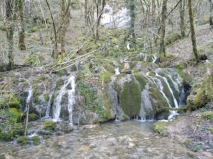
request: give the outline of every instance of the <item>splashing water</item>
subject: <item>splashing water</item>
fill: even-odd
[[[56,121],[60,121],[61,119],[60,120],[61,104],[62,98],[66,92],[67,94],[68,92],[68,104],[69,118],[71,125],[72,119],[72,113],[73,105],[75,102],[74,98],[75,88],[75,80],[74,76],[70,76],[68,80],[61,88],[57,97],[56,96],[55,104],[56,102],[55,107],[53,111],[53,120]],[[70,83],[71,89],[72,90],[67,90],[67,87]]]
[[[114,69],[115,73],[115,75],[119,75],[120,73],[119,68],[118,67]]]

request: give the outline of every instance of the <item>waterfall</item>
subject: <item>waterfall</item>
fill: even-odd
[[[51,110],[52,97],[54,92],[55,86],[56,88],[56,84],[55,82],[54,86],[51,91],[49,95],[49,98],[47,106],[46,113],[45,117],[48,118],[50,117],[50,108]]]
[[[33,91],[32,86],[30,83],[30,88],[28,90],[28,95],[26,99],[26,105],[24,111],[25,114],[28,110],[29,104],[32,97],[33,92],[32,94]]]
[[[115,73],[115,75],[119,75],[120,73],[119,68],[118,67],[114,69]]]
[[[58,121],[60,121],[61,106],[62,98],[67,92],[68,94],[68,103],[69,119],[71,123],[72,121],[72,113],[73,105],[75,101],[74,99],[75,87],[75,79],[73,75],[71,75],[68,80],[60,89],[58,96],[56,98],[55,102],[55,106],[53,110],[53,120]],[[70,83],[71,89],[72,90],[68,90],[67,87]]]
[[[74,76],[71,76],[70,79],[70,84],[71,88],[72,89],[68,90],[68,106],[69,118],[70,124],[73,124],[73,114],[72,116],[73,110],[73,106],[75,103],[75,80]]]
[[[172,107],[169,100],[163,91],[163,87],[164,88],[161,81],[159,80],[161,79],[155,78],[154,77],[154,82],[159,89],[163,96],[166,100],[170,108]],[[155,81],[156,81],[156,82],[155,83]]]
[[[184,88],[182,88],[181,92],[179,105],[181,106],[185,106],[186,104],[186,94]]]
[[[175,106],[175,108],[178,108],[178,104],[173,92],[166,78],[161,76],[157,73],[156,72],[156,76],[157,76],[163,79],[167,86],[172,96]]]
[[[155,63],[157,59],[157,58],[154,54],[152,58],[152,63]]]

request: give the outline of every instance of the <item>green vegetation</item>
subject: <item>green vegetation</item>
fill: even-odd
[[[54,130],[56,126],[56,122],[50,121],[46,121],[44,125],[44,129],[47,130],[54,131]]]
[[[211,111],[207,112],[206,112],[202,114],[202,118],[204,119],[211,120],[213,121],[213,112]]]
[[[29,138],[24,136],[20,136],[17,140],[17,143],[22,144],[20,145],[30,144],[30,139]]]
[[[31,53],[30,55],[25,58],[24,63],[24,64],[34,66],[38,66],[42,65],[43,61],[44,61],[44,57],[42,55],[34,53]]]
[[[21,107],[21,106],[18,100],[14,95],[10,94],[5,94],[2,96],[0,96],[0,109],[7,108],[15,108],[20,109]]]
[[[33,145],[39,145],[40,143],[40,138],[37,136],[33,136],[32,139]]]
[[[155,123],[154,124],[154,130],[157,134],[158,133],[163,136],[168,136],[168,133],[165,127],[168,125],[168,122],[165,122],[159,121]]]
[[[4,95],[0,97],[0,120],[1,118],[0,127],[0,140],[5,141],[7,141],[13,139],[14,136],[23,134],[23,127],[21,123],[20,124],[23,114],[21,110],[21,105],[18,100],[22,98],[17,98],[13,95],[9,94],[4,94]]]
[[[135,71],[134,75],[137,81],[140,83],[141,89],[142,91],[145,87],[147,82],[146,78],[142,75],[136,72]]]
[[[136,83],[135,79],[131,78],[133,79],[129,82],[126,82],[122,91],[121,90],[120,99],[121,106],[124,112],[130,117],[137,115],[138,115],[139,111],[140,111],[141,103],[141,92],[140,85]]]

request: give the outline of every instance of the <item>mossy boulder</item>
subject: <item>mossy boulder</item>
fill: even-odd
[[[136,80],[132,78],[132,80],[124,84],[124,87],[120,94],[120,100],[121,106],[126,115],[129,115],[127,116],[132,117],[136,115],[139,115],[140,110],[141,106],[141,91],[140,86],[137,82],[136,84]]]
[[[34,121],[38,119],[38,115],[34,113],[30,113],[32,114],[29,114],[29,121]]]
[[[17,143],[22,144],[20,145],[30,144],[30,139],[29,138],[24,136],[20,136],[17,140]]]
[[[40,138],[38,136],[34,136],[30,139],[32,139],[33,145],[39,145],[40,143]]]
[[[52,121],[46,121],[44,125],[44,128],[45,130],[54,131],[54,130],[56,127],[56,122]]]
[[[168,131],[167,133],[166,127],[168,124],[168,122],[159,121],[155,123],[154,124],[154,131],[159,134],[163,136],[168,136]]]

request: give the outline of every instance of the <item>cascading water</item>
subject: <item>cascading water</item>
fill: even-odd
[[[154,54],[152,58],[152,63],[155,63],[157,59],[157,58]]]
[[[55,106],[53,110],[53,120],[56,121],[60,121],[61,119],[60,120],[61,106],[62,98],[67,92],[68,94],[68,103],[69,119],[71,124],[73,123],[72,116],[73,105],[75,102],[75,95],[74,97],[75,91],[75,77],[72,75],[71,75],[68,80],[60,89],[58,96],[56,98],[55,102]],[[70,90],[68,89],[67,88],[70,83],[71,88]]]
[[[164,88],[161,81],[159,80],[161,79],[155,78],[154,77],[154,82],[159,89],[163,96],[166,100],[170,108],[172,108],[172,107],[169,100],[163,91],[163,87]]]
[[[171,88],[166,78],[161,76],[157,73],[156,72],[156,76],[162,78],[167,85],[168,88],[172,96],[175,107],[176,108],[178,108],[178,103]]]
[[[119,75],[120,73],[119,68],[118,67],[114,69],[115,73],[115,75]]]
[[[28,95],[26,99],[26,104],[24,112],[25,114],[28,110],[29,104],[32,97],[33,92],[32,94],[33,91],[32,86],[30,83],[30,88],[28,90]]]
[[[73,76],[70,77],[70,82],[71,90],[68,90],[68,106],[69,118],[70,124],[73,124],[73,114],[72,116],[73,110],[73,106],[75,103],[75,77]]]
[[[56,86],[56,84],[54,84],[54,86],[51,91],[49,95],[49,98],[46,111],[45,117],[48,118],[50,117],[50,112],[52,100],[52,95],[53,97],[54,90]]]

